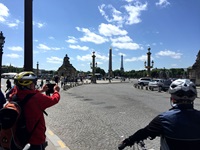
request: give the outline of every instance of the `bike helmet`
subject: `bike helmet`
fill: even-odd
[[[25,72],[22,72],[18,74],[14,77],[14,82],[15,80],[16,85],[23,86],[27,86],[33,83],[35,83],[36,85],[37,77],[33,72],[29,71]]]
[[[173,81],[170,86],[169,89],[169,93],[171,94],[171,98],[179,102],[182,101],[189,102],[193,102],[197,96],[197,92],[196,87],[194,83],[188,79],[178,79],[174,81]]]

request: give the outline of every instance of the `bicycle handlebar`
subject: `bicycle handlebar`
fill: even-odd
[[[145,144],[144,141],[141,141],[136,144],[138,145],[143,149],[141,150],[146,150]],[[127,146],[126,143],[122,143],[118,146],[118,150],[122,150]]]
[[[127,145],[124,143],[123,143],[118,146],[118,150],[123,150]]]

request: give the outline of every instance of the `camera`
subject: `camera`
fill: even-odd
[[[57,85],[53,83],[49,83],[45,85],[49,86],[48,87],[48,91],[47,89],[46,93],[50,93],[48,94],[53,93],[54,93],[54,86]]]

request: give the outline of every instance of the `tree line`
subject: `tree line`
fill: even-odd
[[[150,77],[155,78],[188,78],[188,74],[187,69],[181,68],[173,68],[169,69],[163,68],[153,68],[150,73]],[[146,77],[147,75],[147,70],[138,70],[122,71],[118,69],[113,71],[112,72],[112,77],[118,76],[120,77],[131,78],[135,78]],[[7,66],[3,65],[2,68],[2,73],[7,72],[16,72],[18,73],[23,71],[23,68],[16,67],[12,66],[13,65]],[[98,73],[99,73],[103,76],[101,77],[107,77],[108,75],[108,73],[103,69],[99,67],[97,67],[95,72]],[[89,71],[85,72],[81,71],[77,71],[77,75],[79,73],[87,75],[92,73]],[[50,73],[55,74],[58,72],[53,70],[47,71],[46,69],[46,72]],[[33,69],[34,72],[38,71],[36,70],[38,69]]]
[[[155,78],[184,78],[188,78],[188,73],[186,69],[182,68],[173,68],[169,69],[163,68],[157,69],[159,68],[153,68],[150,73],[150,77]],[[118,69],[113,71],[112,72],[112,77],[118,76],[120,77],[131,78],[135,78],[146,77],[147,75],[147,70],[136,70],[126,71],[122,71]],[[107,77],[108,76],[108,72],[107,74],[104,69],[102,69],[99,67],[97,67],[95,72],[98,73],[100,73],[103,77]],[[88,72],[84,72],[84,74],[91,74],[91,72],[89,70]]]

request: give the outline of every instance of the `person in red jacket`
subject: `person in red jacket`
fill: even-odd
[[[24,109],[25,113],[26,123],[27,128],[30,133],[33,129],[33,132],[29,140],[29,144],[31,145],[29,150],[44,150],[45,148],[44,144],[46,143],[46,134],[45,136],[46,129],[45,120],[43,112],[45,111],[45,109],[50,107],[58,103],[60,99],[60,93],[59,95],[60,87],[56,84],[54,87],[54,93],[50,96],[48,96],[44,94],[41,93],[44,92],[49,89],[48,88],[45,84],[40,91],[36,89],[35,88],[36,83],[37,81],[37,77],[34,73],[29,71],[25,71],[18,74],[14,77],[15,87],[12,94],[9,95],[10,99],[16,94],[19,99],[23,100],[27,94],[29,94],[34,93],[34,94],[26,104]]]

